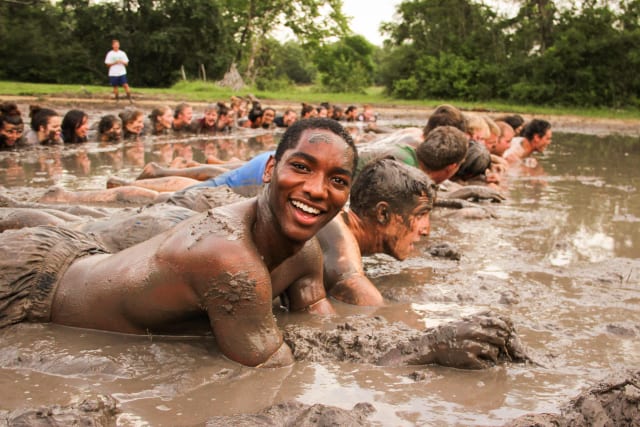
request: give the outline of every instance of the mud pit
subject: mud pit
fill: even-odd
[[[356,323],[364,316],[419,331],[490,310],[512,320],[518,337],[536,363],[515,363],[505,360],[482,370],[461,370],[438,366],[379,366],[371,360],[341,360],[324,355],[299,361],[292,367],[270,370],[244,368],[219,356],[211,337],[137,337],[43,325],[23,324],[0,331],[0,415],[12,420],[28,411],[65,415],[91,417],[98,425],[147,426],[202,425],[208,421],[233,423],[234,416],[263,425],[279,425],[282,420],[331,420],[358,425],[532,425],[532,420],[580,426],[576,413],[608,414],[614,426],[629,418],[637,425],[637,369],[640,364],[640,261],[640,201],[636,194],[640,185],[638,123],[601,123],[549,118],[554,126],[554,141],[536,169],[515,170],[505,184],[506,202],[484,206],[494,217],[458,219],[452,210],[437,210],[432,217],[432,234],[407,261],[399,262],[383,255],[365,258],[365,268],[389,303],[378,310],[335,304],[339,315],[324,319],[275,310],[283,330],[302,328],[310,334]],[[140,145],[100,147],[95,143],[38,153],[0,153],[1,194],[22,201],[35,201],[51,184],[70,189],[103,189],[110,175],[134,179],[147,161],[159,161],[166,142],[173,145],[173,156],[187,144],[196,160],[202,158],[207,141],[192,139],[185,141],[145,141]],[[217,146],[251,155],[274,141],[269,134],[216,141]],[[384,125],[422,125],[421,113],[380,109]],[[116,111],[112,106],[85,104],[92,122],[103,113]],[[383,341],[397,339],[397,329],[371,326]],[[101,206],[84,212],[110,213],[115,208]],[[73,107],[71,103],[52,105],[61,112]],[[602,379],[615,387],[598,387]],[[152,106],[141,104],[146,113]]]

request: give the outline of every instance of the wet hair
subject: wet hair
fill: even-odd
[[[546,133],[551,127],[551,125],[548,121],[540,119],[533,119],[525,125],[521,133],[523,137],[530,141],[537,135],[540,137],[544,137]]]
[[[489,135],[490,131],[490,127],[488,123],[482,116],[476,114],[472,114],[467,117],[467,130],[468,134],[472,135],[477,131],[486,131]]]
[[[135,121],[136,119],[144,114],[142,111],[134,109],[128,109],[119,113],[118,115],[122,121],[122,123],[123,127]]]
[[[316,108],[311,105],[306,103],[302,103],[301,113],[300,114],[301,118],[310,113]]]
[[[388,158],[384,158],[367,163],[355,180],[350,192],[350,209],[361,217],[374,215],[377,204],[384,201],[388,203],[392,212],[403,214],[408,214],[415,208],[420,197],[426,196],[432,208],[435,196],[435,183],[425,174],[417,168],[409,166],[401,162]]]
[[[0,105],[0,128],[2,128],[6,122],[7,123],[13,125],[18,126],[23,124],[23,120],[19,109],[16,103],[10,102],[5,102]]]
[[[500,128],[500,136],[504,136],[505,132],[509,130],[513,131],[515,134],[515,131],[511,125],[505,121],[501,120],[495,120],[496,125]]]
[[[499,137],[501,136],[502,132],[501,128],[498,125],[491,117],[487,116],[482,116],[482,117],[486,122],[489,128],[490,134],[495,135]]]
[[[167,110],[171,111],[171,107],[167,106],[163,106],[159,107],[155,107],[148,116],[149,120],[150,119],[151,123],[155,125],[158,121],[158,118],[162,116]]]
[[[101,118],[98,124],[98,131],[99,135],[103,135],[104,134],[113,128],[114,124],[120,121],[120,119],[114,115],[109,114],[111,115],[106,115]]]
[[[38,132],[41,127],[46,127],[48,123],[50,118],[59,115],[55,111],[47,108],[43,108],[39,106],[30,106],[30,114],[31,122],[30,126],[33,131]]]
[[[87,118],[88,120],[88,115],[84,111],[73,109],[67,112],[63,118],[61,125],[61,130],[62,138],[65,143],[77,143],[86,142],[87,138],[81,138],[76,135],[76,129],[82,125],[84,119]]]
[[[334,106],[332,118],[336,120],[342,119],[343,117],[343,113],[344,111],[342,107],[338,106]]]
[[[303,120],[297,121],[287,128],[282,137],[280,142],[277,147],[275,155],[276,162],[280,161],[287,150],[295,148],[299,143],[303,132],[310,129],[322,129],[327,130],[342,138],[353,151],[354,155],[352,174],[355,174],[358,158],[357,149],[351,135],[345,130],[343,126],[333,119],[325,118],[311,118]]]
[[[180,103],[175,107],[174,114],[174,118],[178,118],[178,116],[187,108],[191,106],[187,103]]]
[[[224,115],[228,115],[230,111],[230,109],[226,104],[222,102],[218,102],[217,105],[217,111],[219,116]]]
[[[495,120],[499,121],[503,121],[507,123],[517,132],[518,128],[524,125],[525,121],[523,117],[517,114],[513,114],[515,115],[508,115],[500,117]]]
[[[453,178],[463,179],[468,179],[484,174],[491,164],[491,156],[487,148],[484,144],[474,141],[470,141],[466,156],[460,167]]]
[[[263,113],[264,112],[259,103],[254,103],[252,108],[249,112],[247,118],[253,123],[258,119],[262,117]]]
[[[423,135],[426,136],[430,131],[439,126],[452,126],[457,128],[463,132],[467,132],[467,120],[464,114],[457,108],[449,104],[442,104],[436,108],[432,114],[428,119],[424,129],[423,130]]]
[[[131,133],[127,128],[127,125],[134,122],[139,117],[143,116],[143,112],[139,110],[126,110],[118,114],[122,121],[123,138],[126,139],[136,135],[137,138],[138,134]]]
[[[428,133],[424,141],[420,143],[416,149],[416,155],[420,162],[430,171],[438,171],[443,169],[452,164],[462,162],[466,155],[469,145],[468,138],[466,134],[458,128],[451,126],[439,126]]]

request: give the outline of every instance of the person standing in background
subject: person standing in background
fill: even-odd
[[[109,69],[108,74],[111,86],[112,86],[116,101],[119,101],[119,87],[122,86],[126,93],[128,99],[130,103],[133,103],[130,90],[127,79],[126,70],[129,60],[125,52],[121,50],[119,40],[115,39],[112,42],[112,49],[106,54],[105,63]]]

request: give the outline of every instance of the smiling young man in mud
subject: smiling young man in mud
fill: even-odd
[[[149,240],[114,254],[109,254],[87,235],[53,227],[38,227],[2,233],[0,237],[0,326],[25,321],[48,322],[71,326],[136,334],[192,333],[194,321],[208,320],[220,351],[232,360],[251,366],[282,366],[293,362],[292,350],[285,344],[272,312],[273,296],[287,294],[292,310],[305,310],[316,313],[330,313],[334,311],[327,299],[322,282],[322,258],[315,234],[336,215],[347,201],[358,156],[353,141],[339,123],[329,119],[299,121],[285,132],[274,158],[270,159],[264,175],[265,187],[258,197],[200,214]]]

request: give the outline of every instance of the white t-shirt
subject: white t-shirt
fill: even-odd
[[[107,53],[105,60],[105,64],[109,64],[119,60],[127,63],[127,65],[129,61],[125,52],[121,50],[116,51],[112,50]],[[109,68],[108,76],[121,76],[126,74],[126,69],[125,65],[121,64],[113,64]]]

